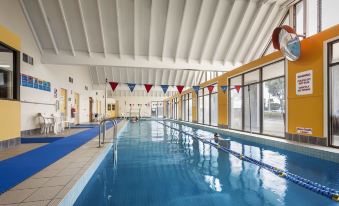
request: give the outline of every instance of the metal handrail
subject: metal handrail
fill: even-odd
[[[108,119],[104,119],[100,121],[99,130],[99,143],[98,147],[100,148],[102,143],[103,144],[104,144],[106,133],[106,122],[111,122],[113,124],[114,130],[116,127],[116,119],[112,118],[106,118]],[[101,135],[103,129],[103,134],[102,142],[100,141],[101,139]],[[113,139],[114,137],[114,131],[113,133]],[[105,128],[102,129],[102,127],[103,127]]]

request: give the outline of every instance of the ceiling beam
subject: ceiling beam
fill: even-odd
[[[179,50],[181,43],[182,36],[183,24],[185,17],[187,13],[187,0],[184,0],[184,5],[183,14],[181,20],[179,32],[178,39],[176,47],[175,59],[174,59],[176,63],[179,54]]]
[[[134,0],[133,2],[134,8],[134,13],[133,11],[134,17],[134,42],[133,40],[134,44],[134,59],[136,58],[137,54],[137,46],[138,46],[137,42],[138,38],[137,23],[137,13],[138,9],[137,4],[138,0]]]
[[[154,23],[153,24],[154,20],[153,19],[155,15],[154,14],[154,0],[151,0],[151,7],[150,20],[150,24],[149,29],[150,27],[149,36],[149,43],[148,47],[149,45],[148,52],[148,60],[150,60],[151,56],[152,40],[152,27]]]
[[[86,44],[89,57],[90,55],[91,57],[91,52],[89,44],[88,35],[86,28],[84,17],[83,11],[82,7],[81,0],[78,0],[78,5],[80,13],[81,19],[82,29],[83,27],[85,38]]]
[[[268,32],[269,28],[275,26],[273,23],[276,18],[277,20],[277,18],[279,11],[279,5],[275,4],[270,10],[268,15],[266,15],[265,19],[266,19],[264,23],[262,23],[260,27],[261,27],[256,36],[251,42],[251,47],[249,47],[249,48],[242,58],[242,62],[246,62],[254,56],[254,53],[258,48],[262,42],[265,37],[267,36],[266,33]]]
[[[192,53],[194,44],[195,44],[197,32],[197,29],[202,17],[201,17],[203,6],[204,8],[204,2],[206,5],[206,1],[208,0],[201,0],[201,4],[200,5],[198,17],[196,21],[194,30],[193,35],[193,36],[190,47],[188,56],[187,61],[189,64],[192,58]]]
[[[37,34],[34,28],[31,20],[29,15],[28,14],[28,13],[23,0],[20,0],[20,4],[27,21],[28,24],[33,34],[33,36],[34,38],[41,55],[43,54],[43,50],[41,45],[41,41],[40,43],[38,36],[37,38]]]
[[[55,38],[52,31],[51,27],[48,20],[47,15],[42,2],[41,0],[38,0],[39,7],[41,12],[46,26],[51,40],[52,42],[53,47],[56,54],[59,54],[59,50],[55,40]]]
[[[233,62],[239,62],[243,63],[246,54],[249,50],[249,48],[253,46],[252,43],[258,35],[259,28],[260,29],[262,29],[261,26],[263,24],[267,21],[268,18],[267,18],[270,14],[272,10],[270,5],[264,4],[265,5],[261,5],[260,9],[258,10],[256,15],[253,21],[252,22],[250,27],[245,38],[245,39],[242,40],[242,44],[235,56],[235,61]]]
[[[201,71],[200,77],[198,83],[199,84],[203,83],[202,82],[202,79],[205,73],[206,76],[206,72],[205,71]]]
[[[70,32],[68,24],[65,13],[64,8],[62,1],[63,0],[58,0],[58,2],[60,10],[63,20],[63,21],[66,31],[68,39],[68,43],[69,42],[72,55],[75,56],[75,52],[73,43],[72,41]]]
[[[204,42],[203,43],[203,48],[200,55],[200,63],[201,63],[203,59],[206,52],[207,42],[209,42],[209,41],[211,37],[211,33],[213,26],[214,28],[217,20],[216,18],[219,12],[220,13],[222,9],[223,8],[219,5],[221,4],[221,0],[216,0],[218,1],[214,11],[214,15],[212,19],[212,21],[209,25],[208,31],[207,32],[207,36]]]
[[[100,5],[100,0],[97,0],[97,4],[98,12],[99,24],[101,33],[102,43],[104,55],[106,58],[106,51],[107,53],[106,47],[104,33],[102,19],[102,13]]]
[[[161,58],[163,62],[164,61],[164,57],[166,49],[167,41],[168,26],[169,16],[170,12],[171,0],[168,0],[167,12],[166,16],[165,27],[164,35],[163,46],[162,54]]]
[[[220,49],[222,44],[221,43],[224,38],[226,38],[226,48],[228,47],[230,36],[232,36],[232,32],[234,31],[239,15],[241,15],[242,11],[241,9],[246,2],[247,1],[241,1],[235,0],[230,11],[230,13],[226,21],[225,22],[222,32],[218,39],[218,43],[213,55],[212,59],[212,63],[214,63],[215,62],[217,57],[216,56]]]
[[[122,56],[122,41],[121,28],[120,21],[119,6],[118,0],[115,0],[116,17],[117,23],[118,39],[119,55],[118,53],[120,59]]]
[[[252,18],[256,17],[255,16],[255,14],[258,8],[257,4],[259,3],[255,1],[250,1],[247,7],[245,13],[244,11],[243,16],[240,25],[237,26],[233,36],[233,38],[229,47],[226,52],[224,62],[225,65],[228,61],[232,61],[233,62],[235,54],[241,43],[244,35],[247,35],[246,28],[247,30],[248,26],[251,22]]]

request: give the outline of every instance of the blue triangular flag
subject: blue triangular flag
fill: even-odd
[[[226,85],[222,85],[224,86],[220,86],[220,87],[224,94],[225,93],[226,93],[228,86]]]
[[[193,86],[193,90],[197,93],[195,94],[198,94],[200,87],[201,86]]]
[[[127,84],[131,92],[133,92],[134,88],[135,88],[136,84],[129,83]]]
[[[169,87],[169,85],[160,85],[164,93],[165,95]]]

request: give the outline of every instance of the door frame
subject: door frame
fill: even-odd
[[[326,42],[325,47],[325,54],[326,68],[325,66],[326,74],[323,76],[326,76],[327,80],[325,83],[327,87],[327,92],[324,94],[327,94],[327,105],[327,113],[326,111],[327,116],[328,128],[327,126],[328,140],[328,146],[331,147],[335,148],[339,148],[339,144],[338,146],[332,144],[333,137],[332,126],[332,78],[330,68],[334,66],[339,65],[339,62],[335,63],[330,63],[330,60],[332,56],[331,44],[332,45],[336,43],[339,43],[339,37],[334,38],[336,39],[332,39]]]

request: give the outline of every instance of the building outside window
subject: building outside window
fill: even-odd
[[[259,69],[234,77],[229,80],[229,97],[230,101],[229,112],[229,128],[232,129],[247,131],[248,132],[261,133],[275,136],[284,137],[285,131],[285,68],[284,61],[279,61],[263,67]],[[240,86],[239,92],[234,86]]]
[[[0,42],[0,99],[19,99],[19,87],[18,74],[20,73],[19,69],[19,65],[17,62],[17,55],[21,55],[16,51],[15,50],[8,47]]]

